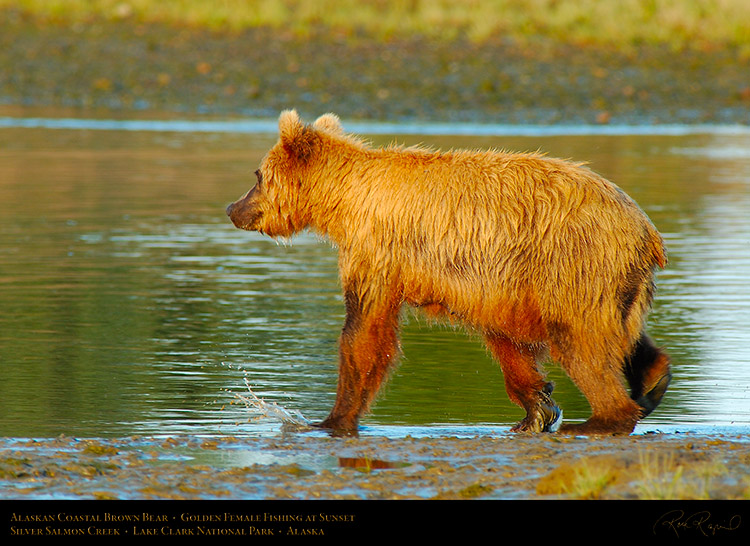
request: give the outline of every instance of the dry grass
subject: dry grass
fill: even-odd
[[[700,453],[640,450],[637,462],[631,458],[607,456],[585,457],[574,462],[561,464],[541,479],[537,485],[537,495],[554,496],[578,499],[610,499],[627,498],[643,500],[666,500],[685,499],[700,500],[720,498],[719,492],[726,481],[732,481],[732,471],[718,458]],[[735,493],[741,498],[747,498],[748,490],[745,483],[737,483]]]
[[[85,20],[92,17],[194,25],[219,29],[240,29],[256,26],[269,26],[304,34],[314,28],[327,28],[345,35],[361,31],[384,39],[416,33],[451,38],[464,35],[479,41],[492,37],[507,37],[519,40],[542,36],[559,41],[623,46],[644,43],[702,47],[722,45],[743,46],[750,44],[750,2],[743,0],[560,0],[212,0],[0,0],[0,8],[14,8],[38,16],[65,22]]]
[[[622,478],[621,461],[608,456],[592,457],[573,463],[563,463],[538,482],[536,493],[544,496],[549,495],[591,500],[606,498],[608,489]]]

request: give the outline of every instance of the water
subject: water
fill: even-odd
[[[121,437],[131,435],[267,435],[279,430],[278,419],[257,419],[238,396],[247,393],[246,380],[258,397],[314,420],[325,417],[334,401],[338,337],[343,321],[343,305],[336,274],[336,254],[329,244],[308,233],[282,245],[257,234],[236,230],[224,216],[224,206],[248,190],[260,159],[275,140],[270,124],[201,125],[190,122],[76,123],[3,119],[0,126],[0,437]],[[486,147],[545,151],[552,155],[585,160],[635,198],[666,237],[671,264],[658,277],[658,291],[648,330],[673,358],[674,380],[662,405],[643,424],[649,428],[748,427],[750,417],[750,133],[736,128],[643,128],[625,131],[543,130],[515,136],[510,128],[472,130],[437,126],[412,130],[390,126],[369,126],[374,143],[423,143],[441,148]],[[404,313],[403,360],[370,415],[362,421],[366,430],[397,436],[428,431],[503,430],[523,415],[507,400],[500,371],[478,340],[450,327],[431,325],[416,312]],[[547,367],[566,418],[585,419],[587,403],[557,367]]]

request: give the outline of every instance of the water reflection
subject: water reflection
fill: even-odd
[[[223,216],[224,205],[248,189],[253,170],[274,139],[273,135],[0,128],[0,363],[0,436],[171,434],[263,434],[278,430],[278,423],[254,419],[237,399],[246,378],[256,394],[315,419],[324,417],[334,401],[337,351],[336,340],[344,317],[337,279],[335,250],[310,234],[285,245],[233,228]],[[750,135],[726,134],[496,137],[394,137],[407,144],[422,142],[441,147],[501,147],[526,150],[539,148],[553,155],[589,160],[593,168],[618,183],[640,203],[667,238],[670,267],[659,275],[657,299],[649,327],[656,340],[670,350],[676,377],[663,405],[646,421],[647,426],[750,425],[750,359],[746,343],[750,338],[750,191]],[[418,313],[406,312],[403,333],[403,361],[364,425],[390,431],[442,426],[507,426],[522,416],[505,395],[502,376],[478,340],[450,327],[429,324]],[[589,413],[585,401],[557,367],[548,367],[566,418],[583,419]],[[394,136],[373,136],[376,143],[390,142]]]
[[[355,468],[366,472],[374,470],[378,470],[400,468],[408,466],[408,463],[401,463],[363,457],[338,457],[339,467],[346,468]]]
[[[670,290],[671,305],[680,307],[687,322],[685,335],[696,360],[683,370],[692,379],[685,385],[695,409],[691,412],[695,421],[708,422],[746,423],[750,421],[750,386],[745,372],[750,364],[747,343],[750,338],[750,253],[750,147],[728,139],[715,137],[701,147],[691,146],[674,147],[671,151],[694,165],[694,172],[703,179],[708,190],[694,196],[693,214],[681,223],[681,232],[672,234],[670,245],[681,261],[663,277],[664,291]]]

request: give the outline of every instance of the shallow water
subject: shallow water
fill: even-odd
[[[240,401],[247,380],[256,395],[315,420],[324,417],[334,401],[338,336],[343,320],[343,306],[337,281],[335,251],[324,241],[306,234],[285,245],[234,228],[224,216],[224,206],[248,190],[260,159],[275,140],[265,124],[253,132],[228,125],[207,127],[184,124],[66,126],[4,119],[0,131],[0,436],[23,438],[66,436],[119,437],[134,435],[269,435],[279,431],[279,420],[259,418]],[[482,147],[535,150],[586,161],[634,197],[666,237],[671,264],[658,277],[658,291],[648,330],[673,358],[674,380],[663,403],[639,429],[746,428],[750,423],[750,166],[750,133],[730,128],[676,131],[547,132],[513,136],[510,130],[442,137],[437,130],[403,131],[395,136],[371,127],[373,142],[423,143],[441,148]],[[504,430],[523,415],[506,397],[501,374],[478,340],[448,327],[432,325],[412,311],[404,313],[403,359],[371,414],[363,421],[364,429],[396,437],[402,434],[454,434],[463,431]],[[567,419],[586,419],[587,403],[557,367],[548,367]]]

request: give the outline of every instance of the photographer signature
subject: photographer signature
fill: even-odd
[[[659,532],[665,530],[673,532],[676,536],[680,537],[680,532],[687,531],[692,531],[697,532],[705,536],[713,536],[721,532],[735,531],[741,526],[741,516],[737,514],[732,516],[727,520],[720,522],[716,522],[712,521],[712,514],[707,511],[700,511],[687,514],[682,510],[672,510],[662,515],[655,523],[653,527],[654,534],[659,534]]]

